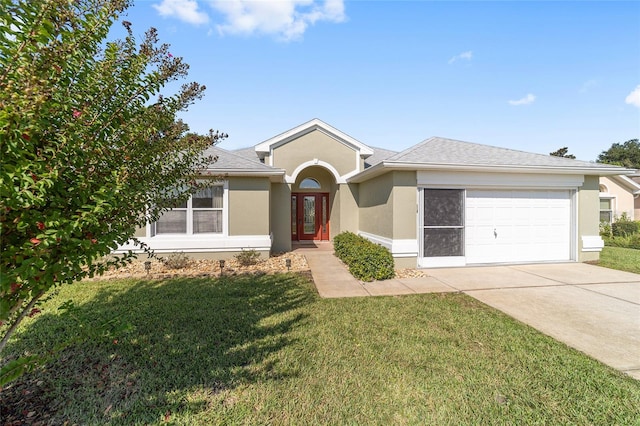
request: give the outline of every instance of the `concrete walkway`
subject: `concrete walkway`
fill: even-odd
[[[394,295],[443,292],[462,292],[519,320],[558,340],[640,380],[640,275],[579,263],[517,265],[434,269],[424,270],[428,277],[388,280],[364,284],[352,277],[345,267],[333,254],[333,246],[329,243],[321,243],[311,247],[296,248],[304,253],[320,296],[325,298]]]
[[[305,256],[318,292],[321,297],[326,298],[360,297],[369,296],[400,295],[426,293],[459,292],[459,290],[433,277],[393,279],[368,283],[364,284],[353,277],[345,266],[334,256],[333,245],[328,242],[317,243],[313,244],[301,244],[294,247],[295,252],[302,252]]]

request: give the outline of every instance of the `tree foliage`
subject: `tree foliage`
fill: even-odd
[[[206,183],[195,181],[199,171],[216,159],[203,157],[203,151],[224,135],[212,131],[206,136],[192,135],[176,115],[202,96],[205,87],[195,83],[185,84],[168,95],[160,93],[168,83],[186,77],[188,68],[181,58],[172,56],[167,45],[160,44],[155,29],[149,29],[141,40],[135,40],[129,22],[123,22],[128,34],[122,41],[105,42],[110,27],[129,5],[127,0],[0,0],[3,12],[0,17],[0,152],[2,160],[0,195],[0,238],[2,243],[0,286],[1,351],[17,323],[32,312],[38,299],[54,286],[79,280],[130,260],[132,253],[117,257],[107,256],[117,247],[132,238],[137,228],[155,219],[173,203],[183,200]]]
[[[602,152],[597,158],[597,162],[617,165],[633,169],[640,169],[640,143],[638,139],[630,139],[623,143],[615,143],[607,150]]]
[[[575,155],[571,154],[568,153],[568,147],[563,147],[555,151],[550,153],[551,156],[561,157],[563,158],[576,159]]]

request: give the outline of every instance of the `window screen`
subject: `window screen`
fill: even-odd
[[[424,189],[423,244],[423,255],[426,257],[459,256],[464,256],[464,190],[456,189]]]

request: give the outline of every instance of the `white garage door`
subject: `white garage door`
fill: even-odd
[[[571,193],[567,190],[544,191],[540,190],[467,190],[465,214],[465,255],[467,264],[476,263],[527,262],[538,261],[562,261],[571,259]]]

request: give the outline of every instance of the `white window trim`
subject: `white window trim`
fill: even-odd
[[[611,220],[609,223],[611,224],[615,222],[616,216],[615,211],[616,213],[616,196],[612,194],[600,192],[599,195],[599,201],[603,199],[609,200],[610,201],[610,205],[608,210],[604,210],[599,208],[599,214],[603,211],[609,211],[611,214]]]
[[[466,206],[466,188],[455,186],[438,187],[438,186],[420,186],[417,188],[418,194],[418,206],[417,210],[418,222],[418,233],[417,237],[418,247],[418,252],[417,263],[419,268],[442,267],[466,266],[466,259],[465,255],[461,256],[431,257],[425,257],[424,252],[424,189],[450,189],[463,190],[464,203]],[[462,228],[464,233],[465,223],[464,219]],[[465,209],[463,215],[467,214]],[[463,250],[467,249],[463,246]]]
[[[187,238],[191,239],[206,238],[208,239],[226,237],[229,235],[229,219],[228,208],[229,204],[228,193],[228,181],[226,180],[221,184],[214,184],[213,186],[223,186],[223,205],[222,209],[217,208],[205,209],[199,208],[195,210],[209,210],[213,211],[218,210],[222,210],[222,232],[200,233],[193,233],[193,221],[192,217],[193,211],[192,204],[192,196],[188,199],[186,208],[180,208],[179,210],[187,210],[187,229],[186,233],[169,233],[157,234],[155,227],[155,223],[149,223],[146,227],[146,237],[154,240],[163,239],[180,239]]]

